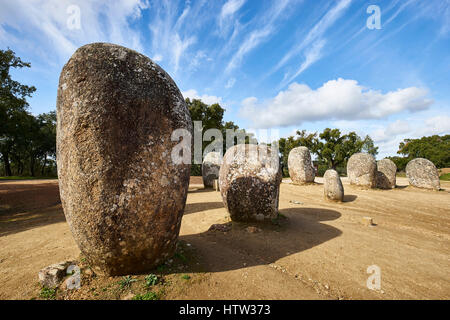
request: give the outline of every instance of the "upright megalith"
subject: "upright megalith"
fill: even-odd
[[[352,155],[348,161],[347,166],[347,175],[351,184],[371,188],[375,187],[376,181],[376,169],[377,167],[375,159],[372,155],[365,153],[357,153]]]
[[[219,176],[219,172],[222,161],[222,154],[219,152],[209,152],[204,158],[202,165],[202,171],[203,183],[206,188],[210,188],[213,187],[214,182]]]
[[[301,185],[314,182],[315,174],[314,168],[312,165],[311,156],[308,147],[301,146],[292,149],[289,154],[288,158],[288,162],[289,174],[293,183]]]
[[[323,177],[324,179],[324,195],[326,199],[336,201],[342,202],[344,199],[344,189],[339,175],[337,171],[332,169],[328,169],[325,173]]]
[[[172,132],[178,128],[192,135],[192,123],[188,109],[176,84],[164,70],[144,55],[121,46],[103,43],[94,43],[79,48],[63,68],[60,76],[57,101],[57,156],[60,193],[64,212],[72,233],[82,253],[97,272],[112,275],[118,275],[145,271],[161,263],[174,252],[178,236],[189,184],[190,165],[172,159],[171,151],[180,141],[172,141]]]
[[[387,158],[377,161],[376,183],[376,187],[382,189],[390,189],[395,188],[396,184],[396,177],[397,167],[393,161]]]
[[[268,147],[264,145],[249,145],[239,144],[228,149],[224,157],[220,170],[219,178],[220,190],[224,204],[230,214],[232,220],[237,221],[261,221],[276,218],[278,214],[279,190],[282,177],[278,153],[273,151]]]
[[[406,169],[406,175],[409,179],[409,183],[413,186],[420,188],[440,190],[440,184],[438,171],[435,165],[430,161],[426,159],[422,158],[417,158],[412,160],[407,164]]]

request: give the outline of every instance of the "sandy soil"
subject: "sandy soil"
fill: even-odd
[[[193,178],[191,184],[179,241],[188,246],[193,259],[188,268],[169,272],[171,286],[165,287],[164,299],[362,299],[450,299],[450,182],[442,182],[443,191],[438,192],[417,189],[406,185],[408,180],[399,178],[399,187],[393,190],[362,190],[348,185],[344,178],[345,203],[334,203],[324,200],[321,179],[316,179],[315,185],[295,186],[286,180],[281,184],[280,207],[281,218],[274,223],[260,226],[261,232],[251,234],[246,228],[255,224],[230,223],[219,192],[203,189],[200,178]],[[55,262],[78,259],[79,251],[72,238],[62,212],[56,180],[0,181],[0,299],[34,299],[38,293],[37,274],[40,269]],[[377,265],[381,270],[381,290],[376,291],[367,289],[367,267]],[[229,232],[207,231],[212,224],[231,224]],[[180,274],[188,271],[193,281],[177,282]],[[366,226],[362,217],[372,217],[376,226]],[[97,278],[93,283],[113,283],[114,279]],[[94,298],[86,294],[74,298]]]

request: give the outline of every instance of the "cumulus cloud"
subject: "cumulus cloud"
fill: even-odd
[[[386,142],[399,135],[405,134],[411,131],[411,128],[408,121],[404,120],[398,120],[389,124],[385,127],[379,128],[375,130],[371,133],[371,136],[375,142],[380,142],[378,143]]]
[[[203,94],[204,95],[199,95],[197,91],[193,89],[189,89],[191,90],[183,91],[182,94],[184,98],[196,99],[199,99],[203,102],[209,105],[213,104],[218,103],[222,105],[223,104],[222,99],[221,97]]]
[[[243,99],[240,111],[242,117],[252,120],[254,127],[272,127],[298,125],[305,121],[336,120],[381,119],[390,115],[406,111],[413,112],[427,109],[434,102],[427,98],[428,91],[423,88],[411,87],[385,93],[363,87],[357,81],[340,78],[336,80],[330,80],[315,90],[304,84],[292,83],[287,90],[280,92],[273,98],[261,103],[254,97]]]

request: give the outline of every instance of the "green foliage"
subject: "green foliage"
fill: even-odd
[[[400,143],[398,153],[403,155],[409,160],[416,158],[425,158],[429,160],[435,164],[439,168],[450,167],[450,135],[440,136],[435,135],[427,137],[423,137],[419,139],[406,139]]]
[[[328,166],[325,164],[320,164],[319,166],[318,164],[317,175],[317,176],[322,177],[323,177],[323,176],[328,169]]]
[[[56,175],[54,161],[56,150],[56,116],[55,112],[40,115],[36,117],[27,112],[28,105],[26,98],[31,96],[36,89],[32,86],[23,85],[11,78],[10,73],[10,68],[17,68],[30,67],[30,64],[22,61],[11,49],[5,51],[0,49],[0,159],[3,167],[0,173],[8,176],[12,176],[13,172],[17,175],[22,176],[25,172],[35,177],[36,169],[40,169],[40,175],[49,174],[48,165],[52,168],[50,175]]]
[[[42,287],[39,295],[41,299],[54,300],[56,297],[56,289],[46,288],[48,287]]]
[[[145,277],[145,285],[148,287],[155,285],[158,283],[158,277],[154,274],[150,274]]]
[[[251,143],[254,139],[252,134],[247,134],[244,129],[239,130],[239,127],[231,121],[227,122],[222,121],[225,110],[218,103],[210,105],[205,104],[201,100],[197,99],[190,100],[189,98],[186,98],[186,103],[189,109],[192,121],[202,121],[202,138],[207,129],[218,129],[221,133],[223,140],[223,153],[226,153],[226,134],[227,130],[236,130],[245,135],[245,143]],[[201,164],[196,164],[192,160],[191,173],[192,176],[202,176],[201,168]],[[202,142],[202,155],[208,145],[214,141],[214,140]],[[192,151],[192,159],[194,159],[194,154]],[[237,143],[237,138],[233,139]]]
[[[367,135],[363,140],[354,132],[342,135],[339,129],[333,129],[327,128],[321,133],[311,133],[307,134],[305,130],[295,132],[297,136],[291,136],[287,138],[281,138],[279,141],[279,146],[281,157],[281,163],[284,175],[287,175],[288,159],[289,152],[295,147],[304,146],[308,148],[312,154],[317,155],[318,165],[318,176],[322,176],[327,169],[331,168],[335,169],[340,173],[344,173],[348,158],[355,153],[363,151],[375,155],[377,154],[378,147],[375,147],[372,139]]]
[[[441,180],[446,181],[450,181],[450,173],[445,173],[447,174],[443,174],[439,177],[440,179]]]
[[[370,136],[368,135],[367,134],[363,141],[362,148],[362,152],[364,152],[372,155],[375,157],[378,153],[378,147],[375,147],[374,142]]]
[[[185,274],[181,276],[182,279],[187,280],[191,279],[191,277],[189,275]]]
[[[126,276],[125,276],[118,282],[120,289],[129,288],[132,284],[132,283],[137,281],[137,279],[133,279],[130,275]]]
[[[315,150],[320,163],[328,164],[328,168],[335,168],[341,165],[345,165],[350,156],[361,151],[364,143],[362,139],[354,132],[345,135],[341,135],[340,129],[334,129],[326,128],[319,136],[320,140],[317,143]]]
[[[150,291],[144,294],[138,294],[133,297],[132,300],[159,300],[160,298],[158,294]]]

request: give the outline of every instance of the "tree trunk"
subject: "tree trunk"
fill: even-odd
[[[32,155],[31,157],[30,162],[30,172],[32,177],[36,176],[35,175],[35,159]]]
[[[41,171],[41,175],[44,176],[47,159],[47,157],[45,154],[44,159],[44,160]]]
[[[12,176],[11,168],[9,160],[9,155],[4,153],[2,155],[4,163],[5,172],[6,176]]]

